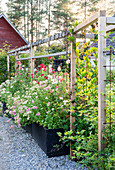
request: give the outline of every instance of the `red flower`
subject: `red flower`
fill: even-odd
[[[40,63],[41,68],[39,69],[46,68],[46,66],[42,63],[41,65]]]
[[[40,75],[41,77],[45,75],[43,74]]]
[[[52,71],[52,73],[55,73],[55,71]]]
[[[38,76],[35,77],[38,78]]]
[[[65,79],[61,78],[63,79],[60,79],[60,83],[61,82]]]
[[[39,84],[39,83],[40,82],[36,83]]]
[[[34,72],[37,73],[37,71]]]
[[[53,57],[48,57],[48,61],[49,60]]]
[[[48,79],[47,75],[46,77],[45,75],[44,78]]]
[[[33,74],[31,74],[31,78],[33,78]]]
[[[38,70],[40,68],[37,67],[36,69]]]

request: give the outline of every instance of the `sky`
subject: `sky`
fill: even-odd
[[[8,2],[8,0],[2,0],[1,7],[2,5],[2,10],[3,10],[5,14],[7,10],[6,2]]]

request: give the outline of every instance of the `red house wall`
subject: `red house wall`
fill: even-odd
[[[5,19],[6,18],[1,17],[3,18],[0,18],[0,48],[3,48],[4,45],[2,44],[6,42],[9,46],[11,44],[10,50],[11,49],[17,48],[28,44],[20,37],[20,36],[12,27]]]

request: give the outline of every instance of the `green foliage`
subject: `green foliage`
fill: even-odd
[[[114,134],[115,132],[115,127],[114,123],[108,123],[110,122],[114,122],[115,112],[115,87],[113,83],[111,86],[111,90],[109,83],[107,86],[106,93],[107,97],[106,101],[107,105],[106,109],[107,123],[106,130],[105,128],[104,135],[104,143],[106,144],[106,148],[102,151],[98,153],[98,85],[97,60],[97,48],[93,47],[89,49],[86,48],[89,46],[89,43],[85,43],[82,47],[78,42],[76,45],[76,57],[77,55],[76,64],[77,64],[76,71],[77,78],[76,85],[76,93],[75,91],[76,97],[75,101],[76,103],[75,108],[75,112],[73,115],[76,119],[74,124],[73,124],[75,127],[75,131],[66,131],[63,137],[62,134],[58,134],[61,138],[62,141],[67,142],[71,141],[72,145],[73,154],[74,154],[73,158],[74,158],[82,164],[82,166],[88,167],[88,169],[92,169],[96,168],[102,170],[112,168],[114,168],[115,158],[114,149],[115,151],[115,144],[114,146],[115,140]],[[95,56],[95,60],[93,60],[93,69],[91,62],[89,58],[92,54],[94,59]],[[82,54],[82,59],[81,57]]]
[[[1,53],[0,51],[0,84],[6,80],[7,78],[7,56],[5,52],[6,51],[2,51]]]
[[[0,77],[0,84],[6,80],[7,80],[8,76],[7,67],[7,53],[5,49],[5,47],[3,51],[1,48],[0,55],[0,74],[1,72]],[[15,66],[14,62],[15,64],[15,58],[12,56],[10,56],[10,61],[9,65],[10,65],[9,75],[10,77],[14,74],[15,70],[14,72]]]
[[[115,81],[115,70],[111,70],[111,80],[114,81]],[[110,80],[110,70],[107,70],[106,75],[106,79],[109,80]]]

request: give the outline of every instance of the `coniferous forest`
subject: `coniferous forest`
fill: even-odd
[[[81,0],[83,1],[77,0],[79,1],[73,0],[8,0],[7,3],[7,10],[6,14],[8,18],[14,25],[30,43],[58,32],[67,30],[68,27],[71,26],[72,22],[78,20],[76,21],[80,21],[86,18],[91,15],[95,12],[99,10],[101,8],[102,2],[99,1],[101,0]],[[111,1],[106,2],[109,14],[114,14],[113,10],[113,6],[114,2],[113,1]],[[0,12],[4,12],[4,11],[1,6],[0,11]]]

